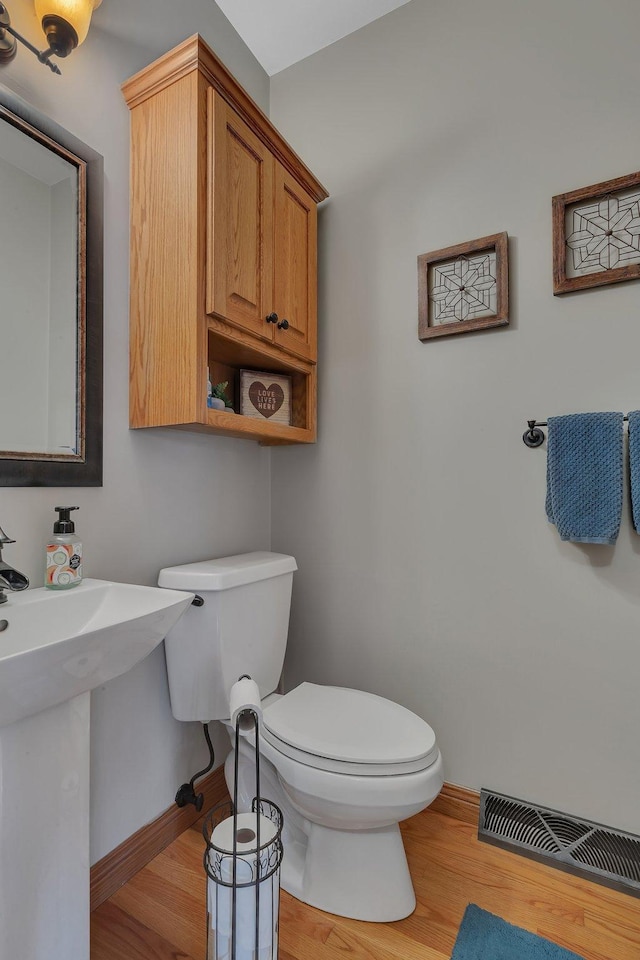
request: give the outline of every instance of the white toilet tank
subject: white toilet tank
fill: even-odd
[[[177,720],[207,722],[230,717],[229,691],[241,675],[248,674],[258,684],[262,698],[273,692],[278,684],[284,660],[287,640],[293,573],[298,568],[295,559],[286,555],[267,552],[255,552],[165,568],[160,571],[158,584],[163,587],[191,591],[203,599],[204,605],[191,605],[165,638],[165,648],[172,712]]]

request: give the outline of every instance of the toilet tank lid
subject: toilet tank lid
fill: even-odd
[[[159,572],[158,585],[164,587],[194,591],[219,591],[293,572],[298,568],[295,559],[291,556],[264,551],[256,551],[249,553],[207,560],[164,568]]]

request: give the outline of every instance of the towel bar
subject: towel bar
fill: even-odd
[[[547,421],[527,420],[528,428],[523,435],[522,439],[526,446],[533,448],[539,447],[545,441],[545,433],[539,428],[548,426]],[[628,417],[624,416],[623,421],[628,422]]]

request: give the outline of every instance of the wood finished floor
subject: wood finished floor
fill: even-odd
[[[470,902],[576,952],[587,960],[640,960],[640,899],[579,879],[477,841],[475,826],[429,809],[401,825],[418,902],[416,912],[405,920],[388,924],[363,923],[336,917],[306,906],[282,892],[280,918],[280,960],[345,960],[449,960],[464,910]],[[202,865],[203,841],[199,825],[189,829],[92,914],[91,960],[205,960],[205,877]]]

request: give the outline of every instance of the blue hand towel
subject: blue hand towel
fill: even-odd
[[[636,532],[640,534],[640,411],[633,411],[628,413],[629,455],[629,461],[631,496],[633,524]]]
[[[615,543],[621,523],[623,474],[623,413],[606,412],[551,417],[548,421],[547,493],[546,508],[548,519],[556,525],[562,540],[610,545]]]

